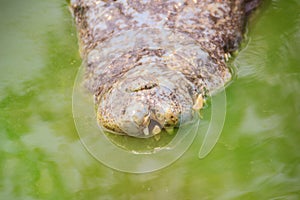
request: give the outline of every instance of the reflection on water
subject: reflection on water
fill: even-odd
[[[249,106],[245,111],[244,118],[241,124],[240,125],[240,132],[244,134],[260,134],[263,132],[278,130],[279,127],[280,129],[280,124],[283,117],[283,116],[278,115],[276,114],[264,117],[261,117],[256,113],[255,108]]]
[[[214,150],[205,159],[199,160],[197,154],[203,138],[197,138],[188,151],[180,159],[170,166],[157,172],[139,175],[118,172],[104,166],[91,157],[80,142],[74,126],[71,110],[71,99],[73,83],[80,63],[74,25],[63,0],[45,1],[29,0],[25,2],[4,0],[0,10],[1,35],[0,42],[2,47],[0,53],[0,199],[216,199],[300,199],[300,157],[299,148],[300,138],[299,134],[300,128],[300,73],[299,69],[300,57],[300,6],[299,1],[269,0],[264,4],[265,9],[253,17],[250,24],[247,44],[234,63],[238,69],[238,78],[227,89],[227,116],[221,137]],[[203,112],[204,118],[200,126],[204,127],[210,112],[209,108]]]

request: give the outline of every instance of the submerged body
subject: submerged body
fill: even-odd
[[[231,79],[230,69],[226,67],[226,61],[231,52],[237,49],[242,37],[246,15],[258,1],[236,0],[146,0],[142,1],[138,0],[71,0],[71,9],[75,18],[80,41],[81,53],[86,69],[85,85],[94,96],[97,109],[97,120],[100,125],[110,131],[119,134],[125,134],[137,137],[148,137],[158,134],[161,130],[175,127],[182,123],[190,121],[197,110],[201,109],[204,96],[216,91]]]

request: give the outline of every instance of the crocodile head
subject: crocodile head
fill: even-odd
[[[130,70],[123,75],[121,79],[116,82],[101,98],[98,104],[97,113],[98,124],[113,133],[129,135],[135,137],[150,137],[159,133],[163,130],[169,130],[191,120],[195,111],[201,108],[201,98],[195,93],[195,89],[192,83],[186,79],[182,73],[169,69],[162,64],[152,63],[145,63]]]

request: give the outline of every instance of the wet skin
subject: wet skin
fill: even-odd
[[[228,0],[223,1],[213,0],[198,1],[194,0],[160,0],[146,1],[130,0],[110,1],[72,0],[70,6],[76,22],[80,44],[81,54],[86,68],[85,81],[86,88],[95,96],[98,123],[108,131],[118,134],[124,134],[136,137],[148,137],[158,134],[163,130],[173,128],[191,120],[198,110],[202,108],[204,97],[215,92],[226,84],[231,78],[230,70],[226,66],[226,61],[232,52],[237,49],[242,38],[247,13],[257,5],[258,1]]]

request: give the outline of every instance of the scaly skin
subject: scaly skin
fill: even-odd
[[[163,129],[168,129],[191,120],[195,111],[202,108],[203,98],[208,90],[210,94],[220,88],[231,79],[231,74],[225,63],[227,54],[237,49],[242,37],[249,0],[186,0],[75,0],[71,0],[70,7],[75,18],[80,43],[81,55],[84,60],[86,68],[85,86],[94,94],[97,108],[97,118],[100,125],[108,130],[118,134],[125,134],[137,137],[148,137],[157,134]]]

